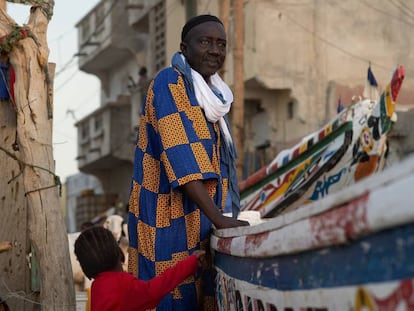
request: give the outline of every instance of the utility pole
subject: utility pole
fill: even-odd
[[[38,293],[40,309],[44,311],[55,310],[75,310],[75,297],[66,228],[60,206],[59,193],[60,181],[56,175],[52,144],[53,114],[53,64],[48,63],[49,50],[46,41],[48,24],[53,14],[54,0],[7,0],[11,2],[32,5],[28,24],[20,27],[4,10],[0,10],[0,47],[1,55],[7,58],[15,72],[14,97],[10,96],[9,105],[0,105],[0,121],[7,120],[4,130],[15,134],[0,142],[0,166],[5,158],[10,162],[14,162],[14,166],[3,167],[2,176],[10,182],[3,190],[5,200],[12,203],[2,210],[2,218],[6,215],[10,221],[6,224],[10,232],[21,222],[27,220],[26,230],[29,247],[23,247],[17,243],[13,243],[13,249],[6,252],[16,252],[16,257],[29,258],[29,251],[34,259],[32,263],[32,272],[34,268],[33,263],[37,263],[39,270],[38,288],[33,289],[33,282],[36,278],[32,276],[31,291],[27,291],[20,295],[25,304],[24,308],[10,308],[22,310],[34,310],[39,307],[29,302],[35,300],[32,295]],[[20,207],[13,204],[13,200],[20,192],[24,202]],[[14,219],[12,216],[22,209],[27,211],[24,219]],[[18,268],[8,263],[7,268],[16,272]],[[12,89],[10,84],[5,84],[10,94]],[[16,179],[22,182],[17,184]],[[10,118],[5,118],[6,113]],[[7,278],[2,281],[8,282]]]
[[[234,0],[233,3],[234,7],[233,11],[234,17],[234,48],[233,52],[234,58],[234,102],[232,107],[233,111],[233,116],[232,129],[238,154],[237,171],[239,179],[242,178],[244,163],[244,17],[243,0]]]
[[[227,36],[229,36],[230,15],[230,0],[222,0],[220,1],[219,2],[219,9],[220,19],[223,23]]]
[[[219,9],[220,19],[223,23],[227,36],[227,40],[229,38],[229,34],[230,16],[230,0],[221,0],[223,1],[219,1]],[[226,66],[223,66],[219,73],[222,78],[224,77],[226,70]]]
[[[197,1],[191,0],[185,0],[186,18],[186,20],[190,20],[189,19],[197,14]]]

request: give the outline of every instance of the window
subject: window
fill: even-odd
[[[293,99],[292,99],[288,102],[287,107],[287,119],[290,120],[294,119],[295,115],[295,111],[296,101]]]
[[[81,132],[81,140],[83,141],[87,141],[89,137],[89,124],[87,120],[83,125],[82,123]]]
[[[90,19],[88,18],[84,20],[81,25],[81,34],[82,42],[86,42],[88,40],[90,33]]]
[[[102,117],[101,115],[96,117],[95,118],[94,123],[95,131],[97,132],[101,130],[102,128]]]
[[[165,11],[164,0],[154,7],[154,39],[154,54],[155,70],[157,71],[161,69],[166,66],[165,45]]]
[[[104,30],[105,26],[105,10],[104,3],[106,2],[102,2],[96,9],[95,14],[95,29],[96,29],[95,33],[98,33]]]

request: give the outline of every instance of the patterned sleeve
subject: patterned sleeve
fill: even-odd
[[[152,108],[148,107],[153,114],[153,118],[154,127],[158,133],[161,144],[160,159],[169,181],[173,188],[180,186],[194,180],[219,179],[218,172],[219,166],[215,141],[214,124],[208,124],[201,108],[196,102],[195,97],[188,94],[183,79],[176,71],[170,70],[164,74],[160,74],[153,84],[153,103]]]

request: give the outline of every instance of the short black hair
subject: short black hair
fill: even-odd
[[[187,34],[191,29],[200,24],[203,23],[211,21],[221,23],[219,24],[223,25],[222,21],[217,17],[213,15],[205,14],[204,15],[200,15],[190,18],[186,23],[182,29],[181,36],[181,41],[183,42]]]
[[[123,257],[123,254],[111,231],[108,230],[100,226],[94,226],[83,231],[79,236],[75,242],[74,251],[84,273],[89,279],[94,278],[100,273],[106,271],[112,271]]]

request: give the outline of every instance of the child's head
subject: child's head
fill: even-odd
[[[84,273],[89,279],[94,278],[100,273],[106,271],[112,271],[116,269],[121,261],[123,261],[123,254],[115,239],[110,231],[100,226],[94,226],[83,231],[76,240],[74,247],[74,251],[80,263],[82,269]]]

